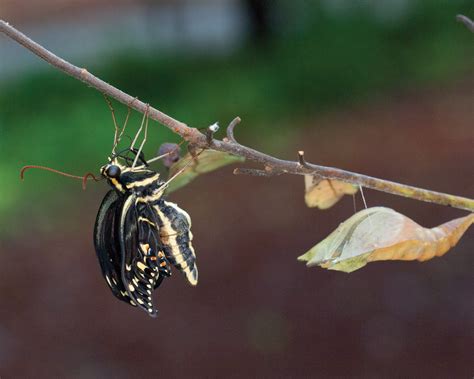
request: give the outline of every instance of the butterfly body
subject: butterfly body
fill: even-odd
[[[153,290],[159,287],[164,278],[171,275],[170,263],[185,274],[190,284],[196,285],[198,277],[196,258],[192,244],[191,221],[189,215],[175,204],[165,200],[163,196],[165,188],[158,173],[143,165],[137,168],[129,167],[122,164],[116,158],[101,168],[101,173],[107,180],[112,189],[106,194],[98,212],[94,233],[94,244],[104,278],[115,296],[121,300],[144,309],[150,316],[156,316],[156,311],[153,306],[152,296]]]

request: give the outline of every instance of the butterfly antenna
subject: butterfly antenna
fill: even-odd
[[[95,181],[96,182],[100,181],[104,179],[103,177],[99,179],[95,177],[96,176],[92,173],[88,172],[82,178],[82,186],[83,190],[86,190],[87,184],[87,180],[91,179]]]
[[[92,173],[87,173],[83,176],[80,176],[74,175],[57,170],[49,167],[34,165],[29,165],[22,167],[22,168],[20,172],[20,179],[24,181],[24,174],[27,170],[32,169],[38,169],[52,172],[70,178],[82,180],[83,184],[83,188],[85,191],[86,187],[86,184],[87,180],[91,179],[95,181],[99,181],[101,179],[97,179]]]

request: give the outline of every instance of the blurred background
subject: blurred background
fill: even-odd
[[[114,134],[110,112],[101,94],[56,70],[2,35],[0,39],[0,250],[0,377],[134,378],[139,377],[413,377],[450,378],[473,377],[474,305],[471,297],[474,236],[471,229],[448,255],[428,262],[377,262],[351,274],[308,268],[295,260],[354,213],[353,199],[347,197],[326,212],[305,208],[303,178],[288,175],[274,178],[234,177],[231,166],[199,178],[170,197],[192,216],[200,279],[199,285],[192,289],[177,271],[154,295],[160,314],[157,320],[113,298],[101,274],[92,243],[92,231],[98,207],[107,189],[105,183],[92,183],[83,192],[80,182],[41,171],[29,171],[21,183],[18,172],[24,164],[40,164],[79,175],[99,169],[109,155]],[[52,51],[191,126],[204,127],[218,120],[223,127],[237,115],[243,120],[236,133],[240,142],[281,158],[296,159],[296,150],[305,150],[307,160],[436,190],[470,197],[474,196],[473,34],[455,20],[456,13],[474,17],[473,1],[343,0],[306,1],[222,0],[103,1],[1,0],[0,16]],[[429,228],[460,216],[466,212],[365,190],[368,206],[389,206]],[[163,127],[152,121],[145,153],[151,157],[163,141],[180,141]],[[134,112],[127,131],[132,137],[142,118]],[[114,102],[119,122],[123,121],[127,108]]]

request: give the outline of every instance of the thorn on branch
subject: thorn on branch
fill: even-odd
[[[234,128],[237,127],[235,126],[241,122],[241,121],[240,117],[235,117],[230,123],[227,128],[227,139],[233,143],[237,144],[237,142],[234,136]]]
[[[304,157],[304,151],[300,150],[299,152],[298,150],[298,155],[299,163],[300,165],[306,168],[310,168]]]
[[[213,140],[213,136],[219,129],[219,127],[218,122],[215,122],[215,123],[211,125],[207,128],[205,133],[208,146],[211,146]]]
[[[466,16],[462,15],[458,15],[457,14],[456,19],[458,22],[462,22],[471,32],[474,32],[474,21],[473,21]]]

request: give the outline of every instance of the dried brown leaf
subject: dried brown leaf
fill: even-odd
[[[316,207],[320,209],[327,209],[331,207],[341,199],[345,195],[352,195],[356,193],[359,187],[341,181],[321,179],[310,175],[305,175],[305,202],[308,207]]]
[[[358,212],[341,224],[336,230],[306,253],[298,258],[298,260],[307,262],[307,266],[319,265],[324,268],[348,272],[354,271],[364,266],[370,261],[397,260],[412,260],[425,261],[437,256],[442,256],[457,243],[469,226],[474,223],[474,212],[467,216],[450,221],[434,228],[424,228],[407,217],[391,209],[382,207],[374,207]]]

